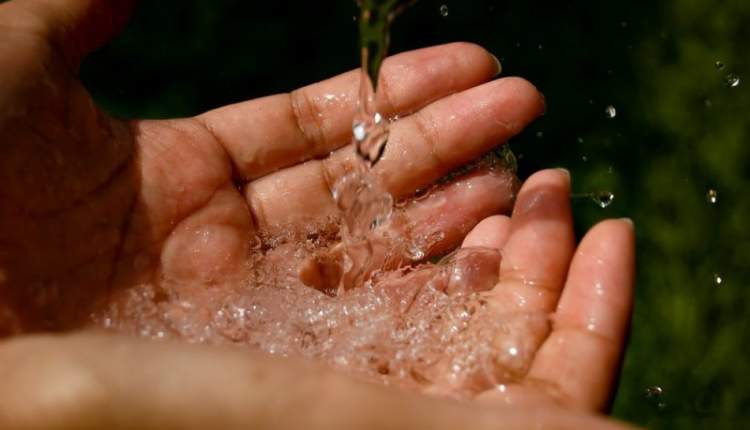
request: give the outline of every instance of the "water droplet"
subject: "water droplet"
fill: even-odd
[[[627,21],[622,21],[621,23],[621,27],[623,28],[627,28],[628,24]]]
[[[539,138],[543,138],[544,136],[544,132],[540,131],[536,133],[536,137]]]
[[[413,261],[418,261],[423,260],[426,256],[425,251],[415,244],[409,244],[407,251],[407,256]]]
[[[591,194],[591,197],[594,202],[603,209],[609,207],[613,202],[616,196],[612,192],[608,191],[600,191]]]
[[[577,140],[578,143],[580,144],[584,143],[584,139],[582,137],[578,137]]]
[[[722,62],[717,60],[715,63],[715,68],[720,71],[724,69],[725,67],[725,66]]]
[[[645,393],[647,399],[651,401],[655,402],[656,406],[661,410],[665,408],[666,404],[663,399],[664,390],[659,386],[653,386],[646,388]]]
[[[588,162],[588,157],[585,155],[584,154],[581,158],[583,162]]]
[[[543,44],[539,44],[538,47],[539,50],[542,51],[544,49]]]
[[[714,284],[718,286],[722,284],[723,282],[723,278],[720,273],[715,273],[713,276],[713,278]]]
[[[449,16],[449,7],[445,4],[444,4],[440,6],[440,15],[445,18]]]
[[[730,88],[734,88],[738,87],[741,83],[741,80],[739,76],[733,73],[731,73],[726,76],[725,81],[725,85]]]
[[[617,115],[617,111],[615,107],[611,105],[610,105],[605,108],[605,113],[608,119],[614,119]]]
[[[353,128],[353,132],[354,136],[357,141],[361,142],[365,140],[367,136],[366,126],[363,122],[359,122],[355,124]]]
[[[716,204],[718,200],[718,193],[715,189],[711,189],[707,192],[706,197],[707,201],[712,204]]]

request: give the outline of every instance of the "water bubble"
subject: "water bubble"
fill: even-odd
[[[706,197],[707,201],[711,204],[716,204],[718,199],[718,193],[715,189],[711,189],[707,192]]]
[[[738,87],[741,83],[741,80],[739,76],[733,73],[731,73],[726,76],[725,81],[725,85],[730,88],[734,88]]]
[[[612,192],[608,191],[600,191],[591,194],[591,199],[599,206],[603,209],[609,207],[613,202],[616,196]]]
[[[449,16],[449,7],[445,4],[444,4],[440,6],[440,15],[445,18]]]
[[[717,286],[721,285],[723,282],[723,277],[718,273],[714,273],[713,278],[714,284]]]
[[[725,67],[725,66],[722,62],[717,60],[714,65],[715,65],[715,68],[720,71],[724,69]]]
[[[583,162],[588,162],[588,157],[585,155],[584,154],[581,158]]]
[[[540,131],[536,133],[536,137],[539,138],[543,138],[544,136],[544,132]]]
[[[577,140],[578,143],[580,144],[584,143],[584,139],[582,137],[578,137]]]
[[[615,107],[611,105],[610,105],[605,108],[605,113],[608,119],[614,119],[617,115],[617,111]]]

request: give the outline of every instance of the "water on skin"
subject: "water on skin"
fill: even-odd
[[[395,203],[372,172],[387,144],[389,123],[374,109],[377,78],[388,44],[387,30],[394,16],[410,2],[363,0],[361,19],[363,69],[359,112],[353,126],[353,138],[359,156],[349,171],[335,180],[332,191],[341,215],[276,237],[259,238],[242,270],[217,285],[176,283],[165,280],[140,285],[114,295],[108,306],[93,315],[94,323],[108,329],[154,339],[170,338],[209,344],[240,344],[276,355],[306,357],[372,380],[463,398],[520,379],[525,373],[537,348],[549,331],[549,315],[516,308],[513,303],[498,303],[491,292],[498,280],[502,255],[498,250],[481,248],[460,249],[434,264],[419,264],[444,237],[441,231],[413,236],[403,214],[410,204],[428,204],[438,208],[447,204],[445,197],[431,189],[407,201]],[[509,150],[503,148],[444,178],[441,183],[455,181],[457,186],[471,185],[463,176],[477,169],[508,178],[508,192],[514,189],[515,158]]]

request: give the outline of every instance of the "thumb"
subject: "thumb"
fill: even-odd
[[[84,56],[111,40],[125,25],[135,6],[135,0],[13,0],[0,6],[0,20],[16,28],[23,28],[37,32],[48,40],[53,49],[59,50],[65,58],[67,63],[75,70]]]

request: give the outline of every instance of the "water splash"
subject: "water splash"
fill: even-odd
[[[357,157],[349,172],[337,179],[332,188],[333,195],[343,219],[342,240],[345,248],[343,273],[338,289],[339,293],[363,282],[368,275],[366,267],[374,252],[372,240],[368,237],[372,231],[386,224],[391,216],[394,204],[393,198],[380,184],[372,169],[381,159],[385,152],[390,132],[390,122],[377,110],[376,97],[382,64],[387,54],[390,42],[390,27],[396,16],[416,1],[392,0],[359,0],[360,12],[359,23],[362,72],[360,82],[358,110],[352,127],[353,141]]]

